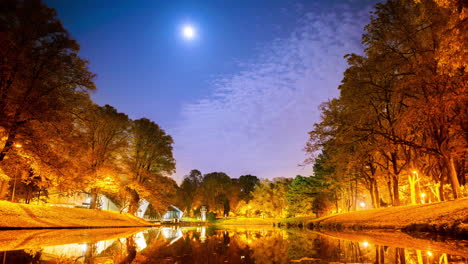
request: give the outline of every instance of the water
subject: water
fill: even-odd
[[[58,263],[64,264],[79,263],[161,263],[165,264],[180,263],[200,264],[223,263],[397,263],[405,264],[446,263],[466,263],[468,259],[467,241],[440,241],[419,239],[397,232],[389,233],[318,233],[303,229],[285,230],[269,227],[228,228],[220,227],[194,227],[188,228],[168,227],[145,229],[111,229],[0,231],[0,263]]]

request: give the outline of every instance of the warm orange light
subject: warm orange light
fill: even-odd
[[[366,241],[365,241],[362,243],[364,248],[367,248],[369,245],[370,244]]]
[[[23,146],[20,144],[15,144],[14,146],[17,148],[21,148]]]
[[[412,173],[417,174],[418,172],[414,170],[413,169]]]
[[[430,257],[433,256],[432,252],[431,251],[427,251],[427,255]]]
[[[426,195],[425,193],[424,193],[422,193],[420,194],[423,199]]]
[[[366,205],[364,202],[361,202],[360,205],[363,209]]]

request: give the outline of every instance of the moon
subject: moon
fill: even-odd
[[[185,39],[190,40],[196,37],[196,32],[195,28],[191,25],[184,25],[182,29],[182,34]]]

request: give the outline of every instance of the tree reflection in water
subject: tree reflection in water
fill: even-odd
[[[260,264],[275,263],[321,263],[325,262],[344,263],[397,263],[401,264],[412,263],[422,264],[431,263],[441,264],[466,262],[466,257],[454,256],[439,252],[425,251],[390,247],[372,244],[366,241],[353,241],[337,239],[302,230],[288,231],[270,228],[262,229],[217,229],[213,227],[203,227],[183,229],[176,227],[150,229],[127,237],[109,241],[100,241],[96,243],[67,245],[12,251],[0,254],[4,263],[39,263],[56,264],[81,263],[92,264],[103,263],[134,264],[157,263],[169,264],[176,263],[207,264],[230,263],[256,263]]]

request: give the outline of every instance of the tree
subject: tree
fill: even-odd
[[[396,135],[383,134],[390,140],[399,144],[409,146],[415,150],[430,153],[442,161],[452,187],[454,198],[462,197],[459,181],[461,177],[455,166],[466,155],[466,151],[461,146],[466,145],[466,121],[467,111],[465,103],[468,99],[466,91],[466,61],[459,60],[464,56],[459,51],[466,41],[466,36],[457,33],[464,26],[459,17],[463,12],[464,4],[459,4],[456,9],[448,9],[443,6],[456,6],[454,1],[438,1],[439,5],[432,1],[417,1],[395,0],[382,4],[378,4],[370,23],[366,28],[367,33],[363,36],[363,41],[367,48],[366,53],[369,58],[379,58],[386,61],[395,61],[393,71],[400,77],[395,80],[395,91],[400,94],[407,94],[412,96],[406,101],[407,109],[400,115],[398,124],[400,131],[406,130],[413,132],[413,137],[409,140]],[[450,38],[454,40],[454,49],[448,47],[446,37],[449,32],[453,33]],[[447,63],[447,54],[451,53],[450,49],[454,50],[455,63]]]
[[[117,192],[120,187],[120,179],[118,175],[123,173],[123,165],[120,160],[124,157],[123,153],[127,152],[128,146],[130,121],[127,115],[118,112],[113,106],[106,105],[102,107],[93,104],[86,107],[84,115],[78,124],[79,128],[78,133],[81,138],[78,142],[81,144],[80,148],[82,157],[81,161],[83,165],[83,173],[87,175],[86,182],[86,187],[90,189],[91,193],[90,209],[95,209],[99,191]]]
[[[158,182],[166,182],[170,180],[165,176],[173,173],[175,170],[175,161],[173,157],[172,150],[173,138],[168,134],[155,123],[145,118],[143,118],[133,121],[131,132],[131,141],[130,154],[128,158],[129,176],[126,183],[126,188],[130,198],[129,213],[135,213],[138,208],[141,198],[145,198],[149,200],[157,198],[163,199],[156,194],[168,194],[166,187],[175,191],[175,187],[170,184],[164,184],[159,187]],[[164,189],[164,192],[159,192],[158,188]]]
[[[258,177],[248,174],[250,175],[243,175],[239,177],[237,186],[240,188],[240,199],[245,201],[247,202],[251,200],[253,198],[252,193],[255,188],[255,187],[259,185],[260,181]]]
[[[305,177],[303,176],[297,175],[292,182],[287,193],[286,198],[288,202],[289,206],[289,211],[291,215],[310,215],[313,211],[313,203],[316,198],[318,194],[326,189],[326,185],[323,178],[321,178],[314,176]]]
[[[269,217],[287,217],[288,213],[288,204],[286,199],[286,195],[289,189],[292,179],[284,178],[276,178],[272,180],[262,180],[252,193],[253,199],[249,202],[250,208],[253,212],[258,212]]]
[[[3,135],[0,147],[0,164],[12,149],[19,138],[26,140],[28,134],[59,130],[74,121],[73,111],[87,96],[88,91],[96,89],[93,82],[94,75],[88,71],[87,62],[78,56],[79,46],[70,36],[56,17],[56,12],[52,9],[48,8],[38,0],[27,0],[23,1],[7,0],[0,3],[0,55],[2,59],[0,63],[0,114],[0,131]],[[48,140],[42,137],[40,144],[47,144]],[[26,145],[22,141],[18,144]],[[39,151],[36,155],[42,155]]]
[[[230,177],[226,174],[222,172],[213,172],[204,175],[202,183],[200,189],[201,199],[202,203],[207,205],[210,211],[213,211],[219,213],[228,214],[230,210],[229,201],[229,192],[232,185],[232,181]]]
[[[332,207],[332,203],[330,198],[330,194],[326,192],[319,192],[313,202],[312,207],[313,212],[315,213],[317,217],[322,217],[320,216],[326,215],[330,213]]]
[[[465,103],[468,99],[466,89],[466,62],[462,58],[467,56],[461,51],[466,41],[466,35],[458,33],[465,28],[463,10],[465,5],[458,1],[444,1],[390,0],[384,3],[379,3],[372,14],[370,24],[366,26],[362,41],[366,48],[364,57],[352,54],[346,56],[349,64],[340,87],[340,97],[321,105],[322,119],[309,134],[310,138],[305,150],[311,154],[309,161],[314,161],[317,152],[323,149],[329,152],[330,156],[329,162],[336,167],[335,179],[355,177],[362,185],[367,186],[375,208],[380,205],[382,192],[378,189],[384,179],[387,183],[388,195],[394,205],[400,205],[400,184],[405,178],[400,175],[411,175],[416,166],[428,171],[441,187],[445,181],[451,183],[454,198],[462,197],[460,185],[465,183],[466,157],[468,108]],[[454,34],[449,39],[453,39],[454,50],[449,49],[446,35],[450,32]],[[455,58],[454,63],[449,63],[448,54],[452,54]],[[433,165],[426,164],[429,159]]]
[[[199,170],[191,170],[189,174],[185,176],[180,186],[178,195],[186,209],[186,210],[189,215],[193,208],[193,203],[198,190],[200,188],[203,179],[202,174]]]

